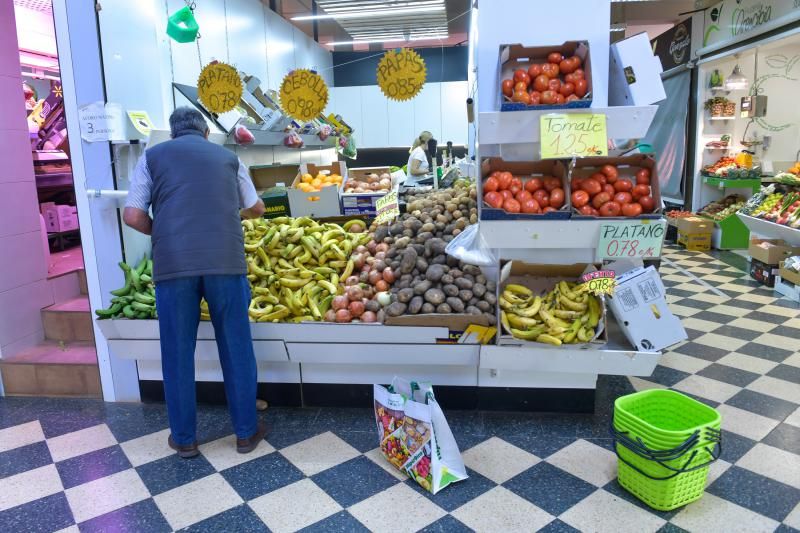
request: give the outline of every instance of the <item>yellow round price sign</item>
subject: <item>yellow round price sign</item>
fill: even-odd
[[[386,52],[380,61],[377,68],[377,82],[382,92],[387,98],[399,101],[409,100],[417,95],[421,90],[426,79],[426,69],[424,59],[416,52],[408,47],[403,49],[391,50]]]
[[[321,76],[309,69],[298,69],[289,73],[283,80],[280,91],[280,106],[289,117],[304,121],[310,121],[318,115],[325,109],[328,99],[328,88]]]
[[[236,69],[228,64],[215,61],[205,66],[201,72],[197,83],[199,100],[211,113],[220,114],[230,111],[238,105],[243,91],[242,81]]]

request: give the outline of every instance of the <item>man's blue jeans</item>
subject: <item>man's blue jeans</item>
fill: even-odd
[[[196,441],[196,399],[194,358],[200,314],[201,297],[206,299],[215,333],[229,410],[237,438],[250,438],[257,431],[256,402],[257,372],[248,314],[251,291],[245,275],[214,275],[181,278],[157,282],[156,287],[156,301],[160,330],[163,379],[172,439],[178,445],[189,445]]]

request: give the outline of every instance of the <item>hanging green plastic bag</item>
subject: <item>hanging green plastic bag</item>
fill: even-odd
[[[171,38],[180,43],[186,43],[193,42],[197,37],[199,31],[199,27],[192,11],[189,6],[185,6],[179,10],[168,18],[167,29],[167,33]]]

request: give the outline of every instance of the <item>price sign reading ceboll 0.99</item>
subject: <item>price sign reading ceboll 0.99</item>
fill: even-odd
[[[220,114],[233,110],[239,102],[243,89],[242,82],[236,69],[228,64],[217,62],[212,62],[203,68],[198,79],[198,97],[202,104],[212,113]]]
[[[597,251],[597,260],[633,258],[655,258],[660,257],[665,233],[666,221],[662,220],[644,220],[609,222],[601,225]]]
[[[298,69],[289,73],[283,80],[280,91],[280,104],[283,111],[290,117],[303,121],[310,121],[324,111],[328,100],[328,88],[323,79],[316,72],[306,69]]]
[[[421,90],[426,79],[426,70],[425,63],[421,56],[412,49],[406,48],[405,49],[391,50],[386,52],[380,61],[377,68],[377,82],[382,92],[387,98],[399,101],[409,100],[417,95]]]

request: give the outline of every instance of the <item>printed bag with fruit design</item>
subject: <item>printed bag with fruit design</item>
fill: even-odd
[[[420,486],[434,494],[452,482],[463,480],[468,477],[456,442],[442,411],[435,399],[432,387],[428,384],[419,385],[396,377],[389,389],[379,385],[374,385],[374,407],[381,451],[388,461],[417,482]]]

